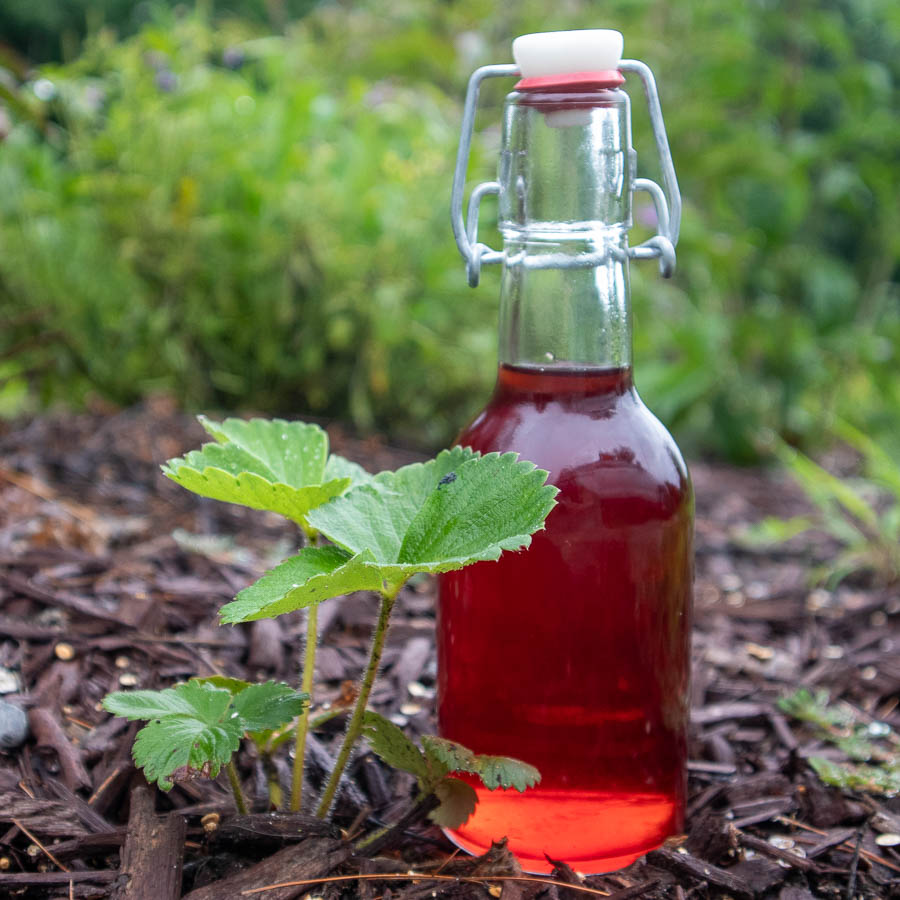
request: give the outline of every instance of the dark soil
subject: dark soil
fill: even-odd
[[[361,751],[341,794],[335,824],[267,812],[266,771],[249,746],[240,753],[238,767],[257,814],[235,817],[225,778],[182,782],[165,796],[148,787],[129,759],[136,726],[111,718],[99,705],[106,692],[125,687],[157,688],[199,673],[295,681],[303,622],[299,614],[232,628],[215,627],[216,609],[293,547],[294,534],[276,517],[198,499],[159,475],[158,463],[202,442],[195,423],[161,403],[115,415],[43,418],[0,435],[0,692],[28,712],[31,736],[23,746],[0,755],[0,897],[240,898],[435,897],[570,898],[607,895],[617,898],[900,898],[900,852],[890,835],[900,833],[900,800],[825,787],[805,759],[836,752],[813,729],[778,712],[777,700],[801,687],[825,689],[854,709],[861,722],[881,721],[900,731],[900,592],[861,581],[832,591],[811,587],[811,571],[835,550],[826,537],[797,538],[774,553],[750,552],[737,538],[742,528],[764,515],[792,516],[806,509],[802,496],[786,481],[768,473],[697,464],[692,467],[697,497],[697,580],[688,832],[621,873],[583,878],[561,861],[552,881],[526,880],[502,844],[480,860],[463,857],[411,807],[412,783]],[[402,591],[372,704],[414,734],[434,730],[434,585],[423,579]],[[323,604],[315,698],[317,709],[350,702],[376,612],[374,599],[361,594]],[[373,470],[408,463],[414,456],[332,431],[334,448]],[[310,798],[327,768],[341,727],[337,719],[316,732],[311,747]],[[397,823],[374,858],[353,856],[347,838],[383,823]],[[245,892],[288,881],[307,882],[257,893]],[[287,760],[276,773],[288,784]]]

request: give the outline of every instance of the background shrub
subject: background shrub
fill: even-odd
[[[573,0],[554,13],[532,0],[508,8],[476,0],[437,4],[400,0],[386,8],[373,2],[283,10],[284,32],[271,8],[184,12],[149,5],[141,30],[129,38],[96,27],[74,59],[6,80],[9,127],[0,152],[0,409],[13,412],[53,402],[81,403],[91,392],[127,404],[154,390],[169,390],[190,408],[228,407],[337,417],[427,446],[446,442],[484,400],[493,376],[498,273],[489,269],[478,292],[468,290],[448,225],[448,199],[465,79],[476,65],[509,59],[509,37],[529,30],[609,25],[625,32],[627,53],[647,61],[656,72],[686,207],[676,279],[661,283],[652,264],[634,265],[636,372],[641,392],[690,450],[751,459],[760,428],[774,428],[794,443],[815,444],[836,413],[890,437],[900,406],[900,203],[895,172],[900,158],[900,123],[896,116],[900,70],[900,11],[887,0],[733,4],[720,0],[607,4],[601,23],[588,2]],[[504,84],[486,89],[471,180],[493,178]],[[641,99],[633,114],[641,170],[658,177]]]

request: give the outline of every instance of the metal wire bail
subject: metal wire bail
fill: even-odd
[[[492,249],[477,239],[477,232],[480,202],[484,196],[499,194],[501,187],[496,181],[478,184],[471,193],[464,219],[463,212],[464,189],[480,86],[485,79],[496,77],[520,77],[520,72],[516,64],[498,64],[480,67],[470,76],[465,100],[460,138],[451,194],[451,224],[458,248],[466,264],[468,282],[471,287],[478,286],[482,264],[496,264],[504,261],[506,253]],[[674,272],[676,259],[675,250],[678,241],[682,208],[681,198],[662,115],[655,79],[649,67],[639,60],[623,59],[618,67],[621,72],[632,72],[640,78],[647,101],[651,125],[659,157],[665,189],[650,179],[640,178],[635,180],[632,191],[644,191],[650,195],[657,213],[658,232],[655,236],[628,250],[629,257],[635,259],[659,258],[660,275],[668,279]],[[590,260],[585,260],[585,264],[598,264]]]

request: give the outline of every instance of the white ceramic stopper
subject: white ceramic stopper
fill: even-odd
[[[517,38],[512,43],[513,56],[523,78],[544,77],[587,71],[604,71],[617,69],[621,60],[624,41],[621,32],[609,29],[590,29],[526,34]]]

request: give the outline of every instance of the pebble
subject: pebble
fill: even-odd
[[[809,594],[806,600],[806,607],[808,611],[815,612],[823,609],[829,605],[831,601],[831,594],[827,591],[823,589],[816,589]]]
[[[60,642],[55,646],[54,651],[56,657],[62,661],[71,661],[75,656],[75,651],[71,644]]]
[[[760,600],[768,596],[770,592],[769,587],[765,582],[755,581],[746,586],[746,593],[749,598],[753,600]]]
[[[4,667],[0,667],[0,694],[15,693],[20,690],[20,683],[17,673]]]
[[[720,585],[722,590],[726,592],[734,592],[740,590],[743,586],[744,583],[742,578],[735,573],[725,573],[720,579]]]
[[[892,847],[900,845],[900,834],[890,833],[885,833],[875,837],[875,842],[878,846],[885,847]]]
[[[28,736],[28,721],[25,713],[21,708],[0,700],[0,749],[7,750],[15,749],[25,742]]]
[[[767,661],[772,659],[775,655],[775,650],[770,647],[757,644],[752,642],[745,643],[745,649],[748,654],[761,661]]]
[[[434,690],[425,686],[421,682],[413,681],[408,684],[407,688],[410,695],[416,698],[430,698],[434,696]]]

